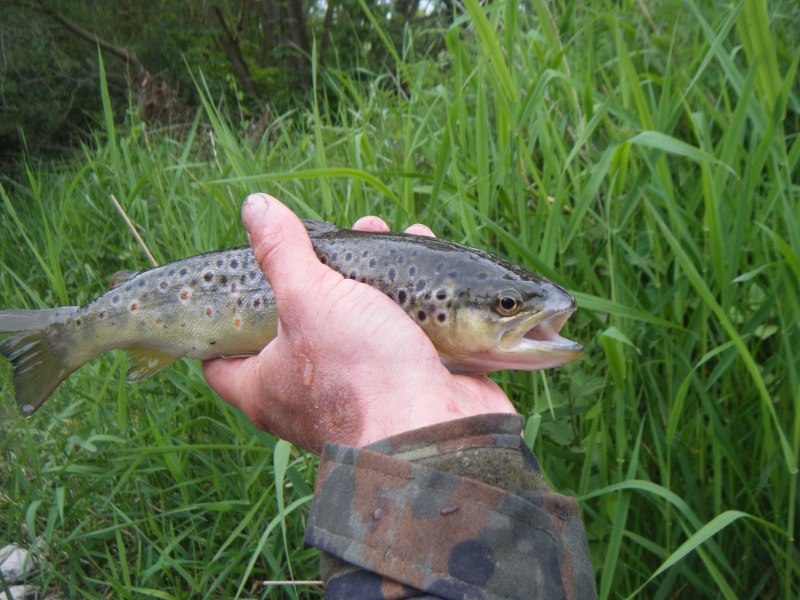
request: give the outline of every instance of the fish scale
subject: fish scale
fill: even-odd
[[[208,359],[257,355],[277,334],[278,317],[273,294],[249,247],[210,252],[141,272],[120,271],[113,276],[112,290],[83,306],[34,311],[0,310],[0,333],[16,334],[0,342],[0,352],[13,362],[15,396],[23,414],[32,415],[63,380],[86,362],[111,349],[125,349],[132,363],[126,379],[133,383],[152,375],[180,358]],[[345,277],[373,286],[397,302],[430,338],[445,365],[453,372],[486,372],[509,368],[530,370],[558,366],[581,355],[581,346],[557,334],[576,306],[573,297],[557,284],[537,274],[485,252],[435,238],[395,233],[351,231],[316,221],[304,221],[319,260]]]

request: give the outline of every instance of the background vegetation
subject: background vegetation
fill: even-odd
[[[336,54],[342,30],[311,43],[302,83],[254,131],[240,106],[264,102],[258,95],[231,98],[219,71],[184,47],[193,87],[180,87],[201,106],[182,127],[154,127],[130,99],[126,113],[115,112],[114,85],[103,77],[106,55],[93,53],[100,106],[78,152],[36,167],[31,160],[4,177],[0,191],[0,308],[84,303],[103,292],[110,275],[121,268],[146,268],[147,261],[107,197],[117,197],[159,262],[246,242],[238,216],[241,199],[252,190],[270,191],[303,215],[348,224],[365,213],[382,214],[396,229],[423,220],[443,237],[491,250],[552,277],[574,292],[580,307],[566,334],[585,343],[586,355],[571,366],[543,373],[502,372],[496,376],[527,419],[525,434],[555,488],[581,500],[601,597],[796,598],[800,593],[797,474],[800,451],[800,183],[800,92],[798,85],[800,13],[795,2],[560,1],[495,2],[485,6],[466,0],[445,18],[388,26],[387,8],[365,2],[337,5],[370,34],[350,40],[347,57]],[[124,385],[125,357],[114,353],[83,368],[29,421],[18,416],[5,361],[0,400],[0,544],[12,541],[35,550],[41,562],[34,584],[58,597],[256,598],[321,596],[314,585],[277,586],[263,581],[317,579],[317,553],[302,544],[304,518],[313,484],[314,458],[253,429],[206,388],[197,363],[186,362],[136,386]],[[305,12],[315,32],[326,15],[311,8]]]

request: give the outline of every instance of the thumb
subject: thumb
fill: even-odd
[[[302,223],[294,213],[274,197],[259,193],[248,196],[243,205],[242,218],[249,235],[255,258],[273,290],[276,302],[281,310],[281,321],[294,320],[292,316],[303,312],[304,305],[308,300],[305,296],[299,297],[293,290],[302,289],[307,290],[310,281],[330,275],[332,271],[320,263],[315,254],[308,235]]]

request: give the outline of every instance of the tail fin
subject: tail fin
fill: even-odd
[[[19,333],[0,342],[0,353],[10,360],[14,369],[13,382],[17,403],[23,415],[30,416],[40,407],[62,381],[75,370],[61,361],[46,337],[46,327],[66,312],[72,312],[76,307],[66,307],[57,309],[35,311],[21,310],[0,311],[0,333]]]

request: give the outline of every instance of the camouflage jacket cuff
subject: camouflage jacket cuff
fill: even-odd
[[[327,579],[326,598],[392,598],[429,597],[452,598],[595,598],[596,594],[585,534],[575,499],[552,493],[544,482],[535,458],[521,439],[522,416],[497,414],[472,417],[425,428],[382,440],[362,449],[326,443],[318,472],[315,497],[306,531],[306,541],[331,556],[323,558],[323,577]]]

